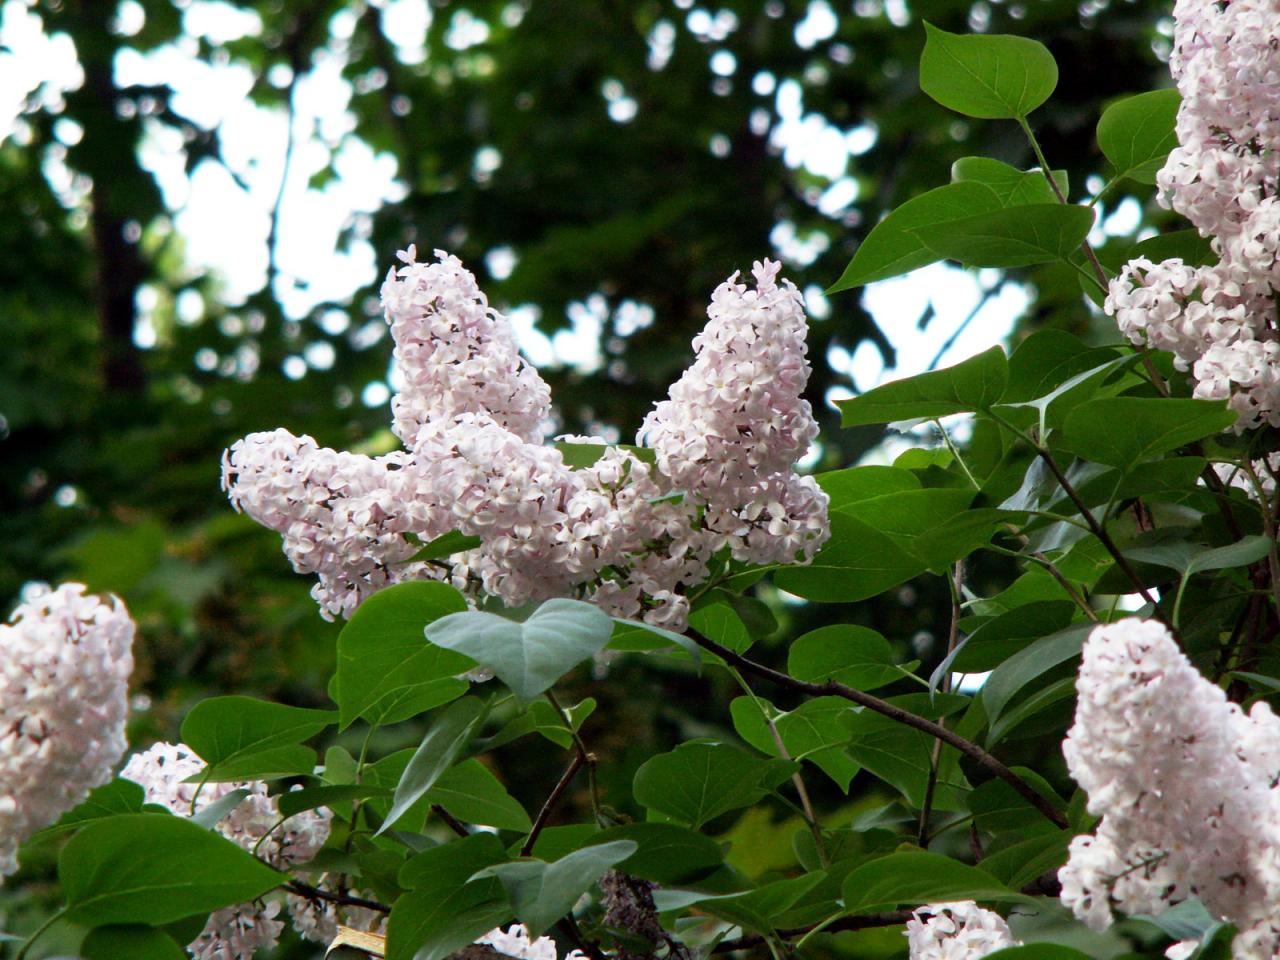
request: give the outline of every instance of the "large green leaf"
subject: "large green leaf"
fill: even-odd
[[[1094,222],[1094,211],[1088,207],[1057,203],[1035,203],[981,214],[940,224],[918,232],[922,242],[938,256],[955,260],[968,266],[1008,268],[1067,260],[1086,238]]]
[[[501,829],[528,831],[532,825],[528,814],[523,807],[479,760],[472,758],[450,768],[440,775],[425,797],[431,802],[439,804],[456,817],[468,823]]]
[[[1156,174],[1163,165],[1170,151],[1178,145],[1175,127],[1181,97],[1176,89],[1164,89],[1138,94],[1111,104],[1103,113],[1097,125],[1097,138],[1100,149],[1115,168],[1117,177],[1125,177],[1144,184],[1154,184]]]
[[[596,834],[591,842],[631,841],[637,844],[636,852],[616,865],[618,869],[630,875],[666,885],[688,882],[704,877],[722,864],[723,856],[720,845],[707,836],[673,824],[657,822],[637,822],[609,828]]]
[[[976,867],[968,866],[948,857],[925,852],[906,852],[893,854],[864,864],[849,874],[844,883],[845,904],[852,914],[865,913],[907,905],[966,900],[1035,903],[1033,899],[1010,890],[988,873]]]
[[[763,793],[785,780],[796,768],[794,763],[754,757],[728,744],[704,741],[683,743],[671,752],[651,757],[636,772],[632,790],[637,802],[651,810],[697,829],[721,814],[756,802]]]
[[[933,765],[934,737],[872,711],[865,709],[845,714],[842,720],[850,734],[848,752],[865,769],[900,791],[910,804],[917,807],[922,805]],[[939,810],[963,810],[963,799],[969,785],[959,767],[959,754],[954,748],[944,747],[940,753],[933,806]],[[923,712],[928,705],[927,694],[892,697],[891,701],[915,712]],[[968,702],[968,698],[937,695],[933,704],[936,710],[944,712],[962,709]]]
[[[1023,688],[1038,677],[1062,663],[1079,655],[1085,639],[1093,628],[1094,624],[1080,624],[1041,637],[1004,660],[995,668],[983,686],[980,696],[990,724],[994,724],[1005,708]]]
[[[66,813],[53,825],[37,833],[31,839],[32,843],[77,829],[92,821],[121,814],[143,812],[145,793],[142,787],[133,781],[118,778],[92,790],[86,799]]]
[[[1235,424],[1238,415],[1222,402],[1174,398],[1113,397],[1091,400],[1075,408],[1067,417],[1062,429],[1065,444],[1077,455],[1093,461],[1128,470],[1196,440],[1219,433]]]
[[[1042,44],[1027,38],[1005,35],[961,35],[953,34],[925,23],[927,38],[920,62],[920,86],[925,93],[944,106],[968,116],[983,119],[1013,119],[1026,116],[1047,99],[1057,85],[1058,69],[1053,57]]]
[[[378,707],[381,722],[396,722],[408,710],[421,712],[465,694],[467,683],[455,678],[473,665],[468,658],[424,642],[423,627],[441,617],[468,609],[466,602],[458,591],[446,584],[428,581],[414,581],[394,585],[376,593],[361,604],[339,635],[337,649],[336,695],[342,728]]]
[[[486,712],[483,703],[478,698],[468,697],[450,706],[434,723],[411,758],[395,790],[391,807],[378,833],[386,831],[432,788],[454,762],[482,720]]]
[[[829,509],[835,511],[864,500],[888,494],[921,489],[920,479],[910,470],[885,465],[865,465],[826,472],[815,475],[814,479],[830,499]]]
[[[473,611],[448,615],[430,624],[425,632],[432,644],[464,654],[492,671],[522,700],[528,701],[540,695],[577,664],[599,652],[609,643],[614,627],[613,620],[596,606],[577,600],[557,598],[545,602],[523,622],[513,621],[489,612]]]
[[[495,876],[502,883],[516,916],[528,928],[530,937],[537,937],[561,917],[570,911],[581,895],[589,889],[611,868],[636,853],[638,846],[633,840],[619,840],[585,847],[551,863],[534,860],[525,860],[486,867],[476,877]]]
[[[84,960],[185,960],[187,955],[180,945],[165,932],[146,925],[112,925],[99,927],[91,931],[82,943],[78,955]]]
[[[952,182],[979,182],[989,187],[1000,197],[1002,207],[1010,207],[1036,203],[1049,203],[1058,202],[1058,198],[1040,168],[1024,171],[991,157],[963,157],[952,165]],[[1064,196],[1068,193],[1067,171],[1054,169],[1053,176],[1056,184]]]
[[[67,901],[67,919],[86,926],[117,924],[160,925],[256,898],[287,880],[236,844],[185,819],[157,814],[125,814],[92,822],[69,841],[59,854],[58,873]]]
[[[388,925],[387,960],[440,960],[474,941],[477,937],[510,919],[512,910],[501,884],[493,877],[467,882],[479,870],[508,859],[501,843],[492,834],[479,833],[436,846],[414,856],[399,871],[398,882],[410,891],[394,902]]]
[[[841,512],[846,512],[889,537],[903,549],[912,552],[915,539],[955,516],[964,512],[973,500],[976,492],[969,488],[932,487],[918,490],[905,490],[867,499],[843,507]]]
[[[781,756],[780,752],[765,719],[765,710],[774,724],[790,758],[797,761],[806,760],[819,767],[846,793],[853,776],[858,772],[859,766],[843,749],[851,736],[842,721],[843,715],[853,708],[848,701],[839,697],[820,697],[805,701],[792,711],[780,711],[763,698],[745,696],[734,699],[730,705],[730,713],[736,732],[752,747],[770,756]]]
[[[936,224],[1000,208],[1001,200],[991,188],[979,182],[959,182],[936,188],[903,203],[872,228],[857,249],[853,258],[837,282],[827,290],[830,294],[903,274],[936,261],[940,257],[929,250],[913,231],[930,228]]]
[[[226,696],[204,700],[191,709],[182,723],[181,734],[183,741],[209,765],[205,774],[212,779],[243,775],[247,763],[258,755],[298,745],[337,720],[333,712],[293,707],[240,696]]]
[[[677,911],[696,905],[699,910],[751,930],[767,932],[773,929],[776,918],[790,909],[802,898],[827,878],[821,870],[801,876],[767,883],[750,890],[730,893],[684,890],[666,890],[655,893],[655,904],[660,911]]]
[[[849,624],[833,624],[803,634],[791,644],[788,654],[787,669],[789,674],[797,679],[809,682],[837,681],[860,690],[870,690],[903,678],[904,669],[895,664],[891,645],[881,634],[867,627]]]
[[[1000,401],[1008,380],[1008,363],[1001,347],[994,347],[957,365],[885,384],[854,398],[838,402],[844,427],[912,419],[941,417],[956,413],[983,410]]]
[[[829,516],[831,538],[808,565],[787,567],[774,572],[774,583],[782,589],[810,600],[832,603],[852,602],[874,596],[923,572],[926,566],[914,555],[898,545],[889,537],[848,514],[834,513]]]

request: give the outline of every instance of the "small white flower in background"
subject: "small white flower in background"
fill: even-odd
[[[907,922],[905,934],[909,940],[909,960],[976,960],[998,950],[1020,945],[1012,936],[1007,924],[1000,915],[980,907],[973,900],[948,903],[928,904],[913,911],[911,919]]]
[[[1280,771],[1280,719],[1261,701],[1246,715],[1220,688],[1199,674],[1162,623],[1131,618],[1095,628],[1086,642],[1079,675],[1076,717],[1062,748],[1071,774],[1088,795],[1088,811],[1101,817],[1094,836],[1078,836],[1071,842],[1069,862],[1059,872],[1062,902],[1096,930],[1111,924],[1113,907],[1126,913],[1157,915],[1186,898],[1196,895],[1213,915],[1240,927],[1233,949],[1237,958],[1272,957],[1280,946],[1276,907],[1280,906],[1280,792],[1274,787]]]
[[[544,936],[531,940],[528,929],[522,924],[513,924],[506,929],[496,928],[475,941],[475,943],[491,946],[500,953],[523,960],[556,960],[557,956],[556,943],[552,938]],[[565,960],[586,960],[586,955],[576,949],[566,953]]]
[[[0,794],[0,878],[16,871],[18,844],[84,800],[90,790],[107,782],[126,749],[125,727],[128,711],[128,681],[133,668],[132,645],[136,627],[120,599],[86,594],[84,585],[69,583],[52,590],[43,587],[30,591],[6,624],[0,624]]]
[[[457,258],[438,250],[435,263],[418,263],[412,247],[382,285],[383,306],[395,343],[395,364],[402,388],[392,401],[393,428],[407,449],[376,458],[334,451],[283,430],[252,434],[233,445],[223,457],[223,486],[235,507],[284,536],[284,550],[298,572],[319,575],[312,593],[326,618],[347,617],[373,592],[403,580],[441,579],[477,599],[479,590],[512,606],[559,596],[584,597],[611,613],[681,631],[687,622],[689,590],[706,580],[710,558],[724,546],[739,560],[758,563],[807,562],[829,536],[826,494],[793,470],[818,431],[809,404],[800,397],[808,378],[803,301],[793,283],[778,280],[778,263],[756,263],[754,291],[732,277],[714,292],[706,329],[694,341],[697,360],[643,424],[639,437],[654,447],[656,466],[619,448],[606,448],[593,466],[570,470],[558,448],[544,445],[551,400],[546,384],[519,355],[510,323],[493,308]],[[438,563],[407,563],[422,543],[452,530],[480,538],[481,546]],[[603,445],[597,437],[568,440]]]
[[[1200,946],[1200,941],[1196,940],[1184,940],[1176,943],[1166,949],[1165,956],[1170,960],[1187,960],[1196,950]]]
[[[142,785],[146,801],[166,807],[178,816],[190,816],[240,788],[250,793],[216,825],[216,831],[279,870],[312,859],[328,837],[332,815],[325,809],[303,811],[281,823],[276,799],[267,795],[265,783],[205,783],[197,795],[198,783],[183,782],[203,771],[205,763],[183,744],[158,743],[131,757],[119,776]],[[278,901],[261,900],[225,908],[213,913],[198,938],[187,947],[197,960],[247,960],[258,950],[274,947],[283,929]]]

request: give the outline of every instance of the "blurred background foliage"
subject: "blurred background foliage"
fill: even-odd
[[[332,446],[381,452],[393,445],[384,390],[391,350],[375,300],[380,276],[408,242],[460,254],[499,308],[537,303],[536,328],[549,336],[586,310],[599,330],[596,360],[544,366],[565,431],[629,435],[687,362],[712,289],[730,273],[765,255],[780,256],[812,307],[810,400],[825,422],[819,469],[851,464],[881,440],[875,431],[840,431],[827,397],[854,384],[829,358],[872,340],[894,365],[886,325],[930,325],[935,309],[869,316],[857,291],[823,298],[870,225],[896,204],[946,181],[952,160],[977,153],[1028,167],[1033,160],[1015,124],[961,120],[919,93],[915,69],[927,20],[952,31],[1016,32],[1045,42],[1063,67],[1058,92],[1032,119],[1051,162],[1068,170],[1074,198],[1103,166],[1092,132],[1102,105],[1114,96],[1166,85],[1170,5],[1162,0],[718,0],[387,0],[175,0],[8,0],[4,17],[36,18],[45,35],[70,39],[83,76],[64,93],[0,73],[22,99],[0,149],[0,323],[6,347],[0,354],[0,602],[9,610],[26,581],[75,579],[123,595],[140,622],[137,741],[174,736],[179,718],[200,695],[229,690],[322,706],[337,627],[323,622],[272,535],[231,511],[217,486],[221,449],[246,432],[283,426]],[[175,207],[146,158],[148,142],[175,142],[186,171],[229,163],[219,124],[187,114],[171,83],[126,84],[122,62],[172,47],[211,66],[239,64],[252,78],[247,97],[282,116],[295,109],[298,83],[315,69],[336,70],[351,92],[310,189],[324,192],[349,142],[394,162],[396,194],[344,223],[338,247],[370,249],[377,268],[363,288],[298,309],[273,218],[263,285],[233,297],[217,272],[193,267]],[[623,662],[607,678],[579,682],[600,704],[585,733],[601,756],[605,790],[625,809],[634,765],[675,738],[726,731],[732,689]],[[858,607],[799,607],[763,592],[781,624],[773,643],[835,616],[872,625],[930,666],[950,612],[944,583],[934,579]],[[1115,340],[1085,307],[1071,271],[1040,267],[1012,278],[1031,295],[1019,332],[1049,325]],[[789,811],[757,810],[727,827],[751,836],[749,873],[791,862]],[[503,761],[505,778],[528,804],[556,779],[559,764],[513,750]],[[219,42],[199,21],[249,16],[244,35]],[[1132,188],[1149,225],[1162,215],[1145,189],[1127,183],[1106,201],[1111,210]],[[971,570],[970,587],[989,596],[1008,583],[1004,569]],[[426,33],[409,45],[387,25],[412,7]],[[233,243],[263,244],[228,213],[223,228]],[[830,147],[820,163],[805,152],[815,139]],[[827,806],[847,802],[828,785]]]

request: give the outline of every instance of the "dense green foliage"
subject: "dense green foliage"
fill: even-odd
[[[115,87],[109,66],[120,47],[157,47],[181,33],[178,11],[157,3],[136,37],[110,33],[106,8],[68,0],[41,13],[75,39],[87,79],[64,108],[85,130],[66,161],[93,179],[87,209],[63,209],[40,171],[57,116],[33,109],[30,144],[0,144],[0,187],[24,216],[6,218],[4,308],[14,331],[1,382],[4,513],[0,592],[10,597],[26,579],[75,579],[125,597],[142,627],[135,742],[180,736],[210,765],[209,778],[302,784],[283,804],[331,806],[339,819],[325,861],[391,909],[388,957],[437,960],[510,919],[595,952],[637,948],[593,903],[562,920],[611,868],[654,883],[665,929],[709,949],[877,958],[903,953],[902,908],[967,897],[1021,913],[1022,960],[1162,954],[1169,928],[1137,920],[1091,935],[1051,898],[1068,840],[1093,825],[1057,749],[1070,719],[1079,649],[1092,623],[1123,616],[1122,597],[1177,628],[1186,653],[1241,700],[1274,692],[1278,665],[1251,643],[1276,620],[1264,591],[1277,567],[1273,507],[1215,479],[1209,460],[1251,464],[1267,438],[1233,439],[1224,405],[1191,400],[1165,355],[1133,351],[1087,303],[1137,237],[1083,250],[1099,200],[1132,195],[1152,209],[1152,174],[1172,145],[1169,92],[1113,97],[1164,84],[1153,3],[1099,13],[1056,1],[1025,7],[923,3],[901,19],[874,4],[809,50],[793,39],[806,5],[740,4],[738,29],[722,42],[692,37],[681,10],[658,4],[534,4],[507,28],[500,3],[467,5],[493,27],[486,42],[458,52],[444,43],[450,5],[441,5],[428,35],[428,70],[399,63],[373,8],[359,7],[346,72],[384,71],[384,83],[354,98],[355,135],[396,157],[408,194],[373,217],[370,238],[381,264],[402,244],[447,245],[474,265],[497,303],[540,302],[548,330],[564,323],[564,307],[595,292],[652,306],[657,317],[598,371],[548,370],[567,430],[601,420],[627,438],[684,361],[711,287],[764,252],[779,220],[830,238],[830,248],[787,274],[831,292],[831,316],[811,325],[812,403],[824,420],[819,482],[831,498],[832,539],[812,565],[769,572],[727,566],[699,597],[687,639],[616,622],[579,601],[553,600],[518,621],[474,610],[443,584],[400,584],[370,599],[345,626],[324,625],[271,535],[231,512],[217,490],[217,456],[239,434],[282,424],[343,448],[386,450],[385,411],[334,402],[385,376],[387,346],[334,335],[335,364],[291,382],[280,364],[321,333],[311,317],[286,317],[268,287],[234,308],[220,302],[216,277],[189,278],[156,187],[135,156],[144,118],[117,110],[144,93]],[[24,871],[0,892],[3,930],[22,935],[65,904],[66,916],[39,945],[97,956],[171,957],[196,915],[261,894],[281,879],[212,832],[150,811],[118,780],[27,849]],[[848,290],[940,260],[1007,271],[1035,294],[1016,344],[828,406],[827,348],[882,336]],[[844,128],[874,124],[875,145],[852,161],[860,200],[838,218],[814,209],[826,179],[788,166],[749,125],[752,110],[772,107],[749,83],[758,70],[802,81],[806,107]],[[344,4],[257,4],[264,35],[201,54],[241,58],[254,69],[262,103],[286,102],[265,76],[278,63],[305,70]],[[927,439],[890,466],[850,466],[901,421],[934,422]],[[251,337],[263,362],[249,378],[192,367],[200,346],[228,356]],[[189,131],[188,163],[219,155],[218,137],[176,114],[158,88],[153,121]],[[143,284],[164,291],[156,346],[136,347],[137,295]],[[634,122],[613,124],[598,90],[615,77],[640,104]],[[666,16],[680,35],[667,65],[652,70],[645,36]],[[707,54],[723,45],[737,56],[737,76],[714,91]],[[509,278],[483,277],[484,254],[509,244],[520,257]],[[204,323],[179,324],[172,303],[189,286],[204,298]],[[740,925],[742,937],[712,946],[692,916]],[[471,175],[481,144],[504,158],[491,178]],[[952,675],[993,671],[977,695],[952,689]],[[958,413],[974,415],[958,442],[936,421]],[[598,677],[590,657],[608,646],[625,653]],[[474,687],[457,676],[478,663],[497,679]],[[364,320],[371,288],[340,305]],[[259,314],[261,333],[217,321]],[[961,36],[966,20],[1007,36]],[[447,823],[496,828],[455,838]],[[185,868],[199,879],[179,892],[172,876]]]

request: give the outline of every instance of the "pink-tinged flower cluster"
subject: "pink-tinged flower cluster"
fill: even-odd
[[[1197,398],[1229,399],[1242,428],[1280,424],[1280,352],[1274,320],[1276,291],[1280,289],[1280,205],[1275,158],[1280,148],[1280,2],[1276,0],[1178,0],[1174,9],[1175,25],[1171,69],[1182,97],[1177,123],[1178,143],[1158,176],[1162,202],[1186,216],[1211,243],[1220,263],[1193,267],[1176,258],[1156,265],[1145,259],[1134,260],[1111,284],[1106,307],[1132,341],[1173,351],[1179,369],[1191,371]]]
[[[909,960],[977,960],[995,951],[1020,945],[1012,936],[1008,926],[1001,916],[978,906],[972,900],[948,903],[928,904],[913,911],[904,931],[909,941]]]
[[[180,816],[190,816],[237,790],[246,790],[249,794],[217,823],[216,831],[279,870],[311,860],[327,840],[332,815],[324,808],[300,812],[281,823],[276,799],[268,795],[265,782],[207,783],[201,787],[187,780],[200,774],[206,764],[185,745],[160,742],[131,757],[119,775],[142,786],[147,802],[163,806]],[[211,914],[202,933],[187,948],[196,960],[248,960],[258,951],[274,948],[285,926],[279,918],[281,902],[266,899],[224,908]]]
[[[1078,711],[1063,748],[1070,772],[1087,794],[1089,812],[1102,818],[1094,834],[1073,839],[1068,864],[1059,872],[1063,902],[1096,930],[1110,925],[1113,908],[1129,914],[1157,914],[1185,899],[1197,896],[1214,915],[1240,928],[1233,950],[1238,958],[1273,957],[1280,945],[1280,794],[1275,787],[1280,770],[1280,721],[1263,702],[1245,714],[1219,687],[1202,677],[1182,653],[1168,630],[1158,622],[1129,619],[1094,629],[1085,646],[1078,682]]]
[[[107,782],[126,749],[125,726],[128,710],[128,681],[133,668],[132,645],[136,628],[123,603],[115,597],[100,598],[86,593],[84,585],[69,583],[52,590],[32,590],[14,612],[9,623],[0,625],[0,878],[17,870],[17,845],[85,799],[90,790]]]
[[[372,592],[404,579],[444,579],[473,597],[486,593],[512,606],[557,596],[576,596],[596,602],[613,614],[683,630],[688,610],[687,592],[707,578],[710,559],[722,549],[749,563],[807,562],[828,536],[826,497],[813,481],[793,471],[818,430],[809,405],[799,397],[808,377],[803,303],[794,285],[777,281],[778,264],[756,264],[754,291],[732,278],[715,291],[705,331],[694,341],[698,359],[641,428],[656,459],[588,437],[564,439],[601,445],[596,463],[572,470],[559,449],[542,444],[551,411],[548,387],[518,355],[509,322],[491,307],[458,259],[438,251],[436,263],[418,264],[412,247],[383,284],[382,299],[393,336],[400,391],[393,400],[394,426],[406,449],[377,459],[333,451],[282,430],[249,435],[224,455],[223,484],[235,506],[284,536],[284,549],[298,571],[319,575],[313,593],[326,617],[347,616]],[[481,545],[439,563],[409,562],[421,545],[451,530],[479,538]]]

